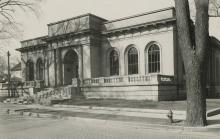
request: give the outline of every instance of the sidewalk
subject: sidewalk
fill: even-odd
[[[185,111],[179,111],[173,110],[173,119],[177,121],[184,120],[179,123],[170,124],[167,116],[168,110],[150,109],[127,108],[102,107],[98,107],[69,105],[62,105],[44,106],[35,104],[31,105],[15,105],[11,104],[10,111],[14,111],[18,110],[28,112],[23,114],[27,116],[29,112],[32,112],[32,116],[38,114],[39,112],[41,117],[52,117],[56,116],[67,117],[75,117],[91,119],[103,120],[107,122],[115,121],[124,123],[124,124],[133,126],[138,127],[156,129],[163,129],[170,130],[168,129],[177,130],[187,131],[200,132],[212,132],[216,133],[216,132],[220,133],[220,114],[212,117],[207,117],[209,125],[205,127],[184,127],[184,122],[186,116]],[[18,112],[19,115],[19,111]]]
[[[102,107],[81,106],[69,105],[55,105],[51,106],[33,105],[22,105],[27,109],[35,109],[48,110],[52,112],[51,116],[55,114],[54,112],[59,112],[59,114],[62,114],[67,116],[68,117],[78,117],[90,119],[97,119],[107,121],[117,121],[122,122],[125,124],[134,126],[139,127],[157,129],[165,129],[170,130],[168,129],[180,130],[196,132],[210,132],[219,133],[220,131],[220,115],[213,116],[207,118],[209,122],[209,123],[213,123],[205,127],[184,127],[183,124],[169,124],[167,116],[168,110],[149,109],[127,108]],[[178,111],[174,110],[173,112],[174,116],[173,115],[174,120],[185,120],[185,115],[186,117],[185,111]],[[44,113],[48,115],[47,111]]]
[[[52,106],[58,109],[69,110],[71,110],[81,112],[93,113],[106,114],[118,115],[129,116],[142,117],[153,118],[168,119],[166,115],[167,115],[169,111],[167,110],[149,109],[128,108],[123,108],[105,107],[97,107],[85,106],[67,105],[54,105]],[[174,110],[173,113],[173,117],[176,119],[180,120],[184,120],[185,118],[185,111],[178,111]]]

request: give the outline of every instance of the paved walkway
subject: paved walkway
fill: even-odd
[[[168,111],[166,110],[143,109],[131,108],[122,108],[102,107],[97,107],[83,106],[63,105],[46,106],[38,105],[19,105],[13,106],[12,104],[11,110],[16,109],[32,109],[30,108],[37,109],[35,108],[41,109],[45,109],[53,111],[62,111],[75,113],[74,114],[75,117],[82,117],[86,118],[86,117],[90,118],[110,120],[114,120],[114,115],[117,116],[117,120],[122,120],[122,121],[127,118],[127,120],[126,121],[131,123],[134,122],[139,121],[138,125],[139,124],[142,123],[141,126],[150,125],[148,124],[152,122],[147,123],[153,119],[158,119],[157,125],[151,125],[151,127],[158,127],[159,120],[163,119],[168,121],[167,115]],[[215,115],[217,116],[208,117],[209,126],[201,128],[185,128],[188,130],[192,130],[207,131],[209,130],[220,131],[220,115]],[[184,120],[185,118],[185,111],[173,111],[174,115],[174,119],[179,120]],[[176,128],[174,125],[168,127],[169,126],[162,124],[164,125],[159,125],[160,127],[165,128]],[[101,115],[111,115],[106,118],[106,116],[101,117]],[[91,114],[95,114],[92,117]],[[183,127],[179,127],[177,128],[181,128]]]
[[[98,107],[82,106],[64,105],[55,105],[51,108],[53,109],[70,111],[74,111],[90,113],[109,114],[113,115],[130,116],[144,118],[150,118],[167,119],[168,110],[149,109],[125,108],[121,108],[103,107]],[[208,117],[207,118],[209,124],[206,128],[205,131],[207,128],[212,129],[219,130],[220,132],[220,114],[214,116]],[[186,118],[186,111],[180,111],[174,110],[173,113],[173,118],[176,120],[185,120]],[[193,128],[192,128],[192,129],[196,130]]]
[[[108,114],[117,115],[128,116],[143,117],[154,118],[167,119],[168,110],[151,109],[147,109],[129,108],[123,108],[105,107],[95,107],[85,106],[67,105],[53,105],[51,108],[51,106],[33,105],[26,105],[27,108],[38,108],[54,110],[60,110],[78,112],[94,113],[101,114]],[[173,110],[173,115],[174,119],[183,120],[186,118],[186,113],[185,111],[181,111]],[[220,114],[210,117],[208,117],[208,120],[220,120]]]

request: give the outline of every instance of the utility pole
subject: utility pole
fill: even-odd
[[[11,87],[10,83],[11,85],[10,77],[11,79],[10,70],[10,52],[8,50],[7,54],[8,58],[8,96],[10,97],[11,96],[10,91],[10,85]]]

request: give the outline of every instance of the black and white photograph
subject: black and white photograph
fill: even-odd
[[[220,139],[220,0],[91,0],[0,0],[0,139]]]

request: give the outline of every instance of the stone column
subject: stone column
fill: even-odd
[[[23,54],[22,52],[21,57],[21,70],[22,82],[25,82],[27,78],[26,75],[26,66],[27,58],[27,54]]]
[[[82,75],[83,73],[83,78],[91,78],[91,63],[90,50],[90,46],[88,45],[84,45],[82,46],[83,48],[82,47],[83,55],[83,63],[82,61],[83,65],[83,70],[82,73],[83,71]]]
[[[78,50],[79,53],[78,58],[79,66],[79,70],[78,68],[79,72],[78,70],[79,74],[79,78],[81,82],[82,81],[84,77],[83,74],[83,46],[80,45],[79,48],[79,52]]]
[[[62,85],[63,81],[62,72],[62,62],[61,49],[59,48],[57,49],[56,50],[56,61],[57,71],[56,69],[57,73],[56,71],[57,75],[56,73],[57,77],[57,84],[58,86]]]
[[[127,67],[125,66],[127,66],[126,62],[127,64],[126,60],[128,59],[125,59],[125,56],[123,52],[122,51],[120,52],[121,54],[119,58],[119,62],[120,66],[119,70],[120,68],[119,75],[122,76],[127,75],[126,72]]]
[[[56,81],[55,77],[56,73],[55,72],[55,61],[54,57],[55,59],[54,54],[55,54],[53,49],[48,49],[48,81],[49,79],[48,85],[51,86],[55,86],[55,79]]]
[[[138,68],[139,72],[137,72],[141,75],[145,75],[146,72],[145,71],[146,61],[145,50],[140,48],[141,50],[139,54],[138,61]]]
[[[44,57],[45,55],[45,58],[44,63],[45,61],[44,65],[45,67],[43,68],[45,68],[44,72],[45,84],[48,88],[49,84],[49,72],[48,74],[49,71],[48,64],[49,66],[48,61],[48,50],[46,51]]]
[[[58,66],[57,61],[57,49],[53,49],[54,63],[54,70],[55,84],[53,85],[57,86],[57,81],[58,77],[57,70],[57,64]]]

